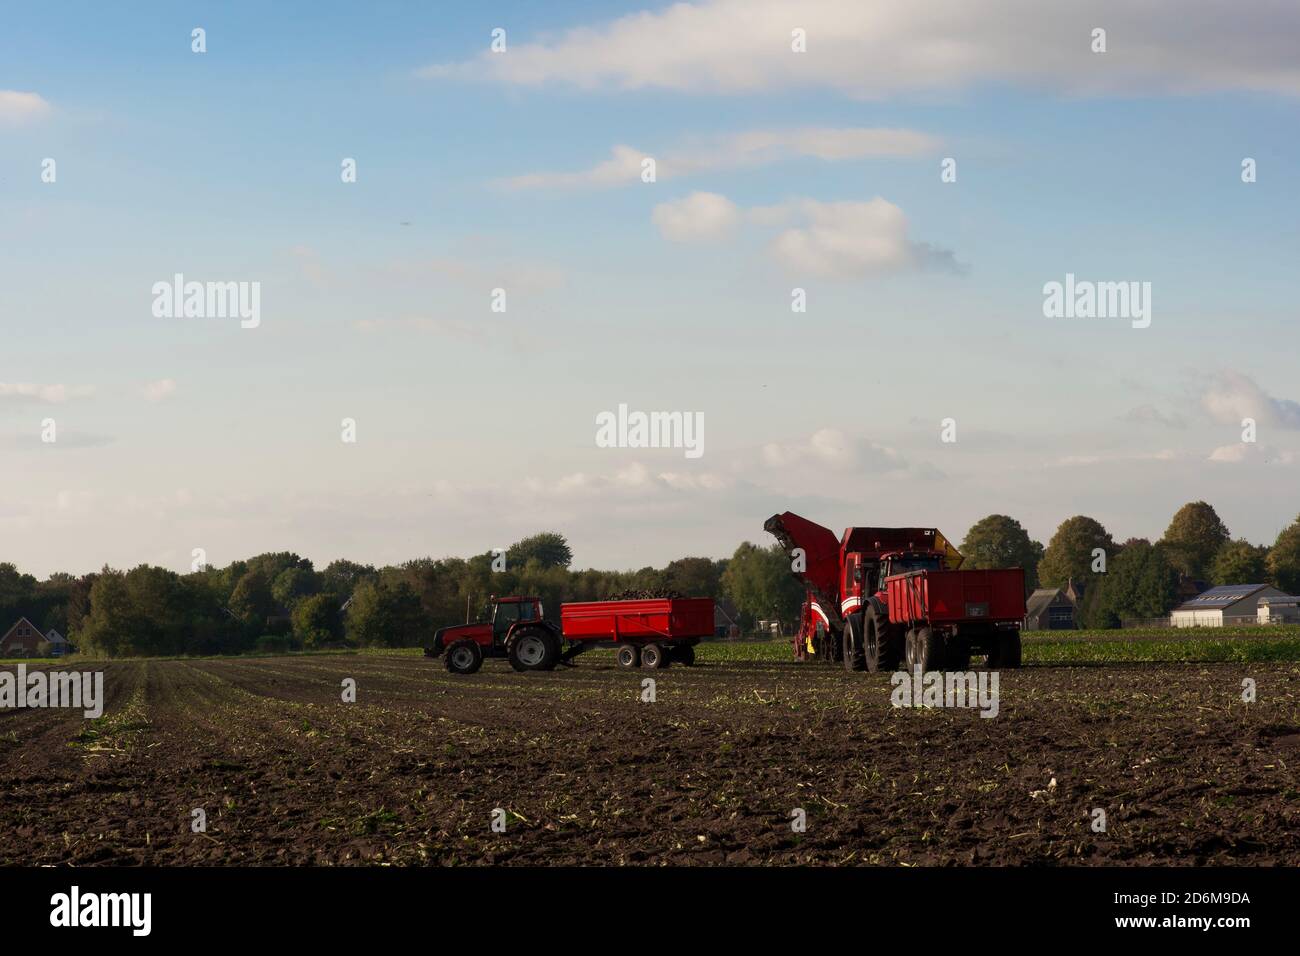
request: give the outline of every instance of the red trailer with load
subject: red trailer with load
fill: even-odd
[[[790,512],[772,516],[764,525],[792,555],[792,570],[807,587],[800,631],[795,640],[795,657],[842,662],[848,670],[891,671],[905,663],[908,668],[966,670],[973,652],[987,655],[989,667],[1020,667],[1020,630],[1025,614],[1024,569],[961,570],[962,556],[936,528],[850,527],[838,541],[831,530]]]
[[[694,646],[714,631],[714,601],[710,598],[660,598],[569,603],[561,605],[560,624],[544,619],[541,599],[534,597],[493,597],[479,622],[438,629],[425,656],[445,656],[446,668],[454,673],[474,673],[487,657],[507,658],[516,670],[549,670],[594,647],[613,647],[620,668],[663,668],[674,662],[691,667],[695,658]]]

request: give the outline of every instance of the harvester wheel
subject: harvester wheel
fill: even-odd
[[[559,657],[559,648],[553,636],[546,630],[533,628],[517,633],[512,637],[508,651],[508,658],[515,671],[551,670],[555,667]]]
[[[988,665],[990,669],[997,668],[1016,669],[1022,666],[1022,648],[1020,630],[1012,630],[1000,631],[995,638],[995,644],[993,652],[988,655]]]
[[[863,635],[862,630],[862,619],[860,615],[850,615],[845,618],[845,625],[842,632],[843,647],[842,654],[843,667],[847,671],[862,671],[866,667]]]
[[[696,653],[693,645],[684,645],[673,648],[672,659],[675,662],[688,667],[694,666],[696,658]]]
[[[900,662],[900,656],[898,643],[887,620],[872,610],[864,615],[864,654],[866,669],[871,673],[896,671]]]
[[[640,650],[636,645],[623,643],[619,645],[616,651],[616,661],[619,667],[623,669],[633,669],[638,667],[641,662],[641,655]]]
[[[482,651],[478,644],[469,640],[462,640],[452,644],[445,654],[445,667],[450,672],[460,674],[471,674],[479,670],[483,661]]]

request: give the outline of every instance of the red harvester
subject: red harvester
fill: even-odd
[[[967,670],[972,653],[986,654],[989,667],[1019,668],[1021,661],[1020,629],[1025,615],[1024,569],[960,570],[963,557],[935,528],[850,527],[838,541],[830,530],[788,511],[771,517],[763,526],[792,554],[792,570],[807,587],[800,628],[795,640],[795,658],[842,662],[847,670],[892,671],[905,664],[908,670]]]

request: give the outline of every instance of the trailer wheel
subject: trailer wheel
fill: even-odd
[[[860,615],[848,615],[845,619],[845,625],[842,632],[842,638],[843,644],[842,657],[843,666],[846,671],[855,672],[864,670],[866,666],[865,658],[864,641],[862,630],[862,619]]]
[[[900,661],[900,654],[896,639],[887,621],[873,610],[866,613],[863,628],[864,655],[866,668],[869,672],[892,672],[897,669]]]
[[[483,660],[482,650],[477,643],[469,640],[462,640],[452,644],[445,654],[445,667],[449,672],[461,674],[471,674],[477,672],[481,667]]]
[[[625,669],[633,669],[638,667],[641,662],[641,657],[640,650],[636,645],[623,643],[619,645],[616,651],[616,661],[619,667]]]
[[[907,666],[910,671],[920,670],[923,674],[938,670],[944,665],[944,644],[942,634],[927,627],[909,630],[905,639],[906,647]]]
[[[663,669],[670,663],[663,647],[656,643],[648,643],[641,650],[641,667],[652,669]]]
[[[515,671],[552,670],[558,661],[559,649],[553,637],[549,632],[539,629],[529,629],[515,634],[511,639],[508,651],[508,658]]]
[[[988,668],[993,669],[997,668],[1016,669],[1021,667],[1022,659],[1022,647],[1020,630],[1012,630],[1000,631],[994,638],[994,648],[988,656]]]
[[[675,662],[688,667],[694,666],[696,659],[696,653],[693,645],[682,645],[673,649],[672,660]]]

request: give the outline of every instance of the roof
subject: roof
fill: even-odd
[[[1265,584],[1240,584],[1213,587],[1186,601],[1174,609],[1175,611],[1184,610],[1199,610],[1224,609],[1270,586]]]
[[[1026,602],[1026,616],[1031,617],[1035,616],[1056,602],[1058,598],[1068,603],[1073,604],[1060,588],[1047,588],[1045,589],[1036,589]]]
[[[19,618],[0,638],[0,643],[8,639],[19,626],[25,623],[36,635],[44,639],[44,634],[28,619],[24,616]]]
[[[47,641],[53,645],[66,644],[69,643],[64,636],[59,633],[56,629],[51,628],[45,635]]]

